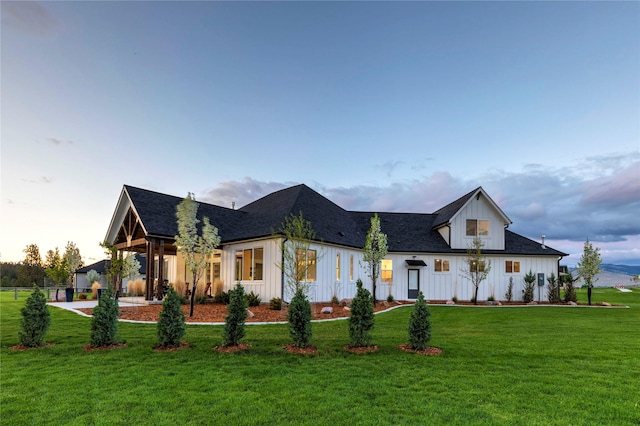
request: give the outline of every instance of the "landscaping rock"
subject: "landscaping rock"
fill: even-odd
[[[611,304],[607,302],[602,302],[602,306],[611,306]]]
[[[384,301],[382,302],[383,306],[388,307],[389,305],[390,304],[386,301]]]
[[[526,304],[529,305],[536,305],[539,303],[535,301],[533,301]]]
[[[502,306],[502,303],[500,301],[496,301],[495,304],[498,306]]]
[[[570,301],[569,300],[568,305],[573,306],[577,306],[577,303],[572,301]]]
[[[345,306],[342,308],[346,311],[350,311],[350,307],[346,306]]]
[[[340,306],[345,307],[350,307],[351,303],[352,303],[352,299],[348,298],[350,299],[345,298],[340,301]]]
[[[402,305],[403,303],[397,300],[394,302],[398,305]]]
[[[329,314],[333,313],[333,308],[331,307],[323,307],[321,311],[321,313],[325,314]]]
[[[446,303],[448,305],[455,305],[455,302],[452,300],[447,300]]]
[[[248,318],[253,318],[255,316],[253,312],[251,312],[248,308],[247,310],[247,314]]]

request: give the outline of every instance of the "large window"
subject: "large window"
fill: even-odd
[[[484,272],[485,270],[485,262],[483,261],[478,262],[474,261],[470,261],[469,264],[470,268],[470,272],[474,273],[479,272]]]
[[[339,281],[341,280],[341,260],[339,252],[337,255],[336,253],[336,280]]]
[[[393,277],[393,269],[392,260],[390,259],[383,259],[381,263],[381,281],[384,282],[388,283],[392,283]]]
[[[298,267],[298,277],[303,281],[311,282],[316,281],[316,250],[309,250],[297,249],[296,252],[296,259]]]
[[[354,256],[352,255],[350,255],[349,264],[349,280],[352,281],[354,280]]]
[[[466,236],[489,236],[489,220],[466,219]]]
[[[440,259],[436,259],[435,262],[435,272],[448,272],[450,271],[450,267],[449,260]]]
[[[248,248],[250,249],[238,250],[236,252],[236,281],[249,280],[263,280],[263,256],[264,258],[263,248]]]
[[[508,273],[519,273],[520,271],[520,262],[518,261],[511,261],[509,260],[505,262],[505,272]]]

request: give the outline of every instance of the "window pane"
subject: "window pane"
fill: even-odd
[[[353,281],[354,271],[354,259],[353,255],[350,255],[349,275],[349,280],[352,281]]]
[[[235,262],[236,266],[236,281],[239,281],[243,279],[243,274],[242,276],[243,268],[242,266],[243,262],[243,252],[239,250],[237,251],[236,252],[236,258]]]
[[[435,271],[438,272],[442,272],[442,260],[440,259],[436,259],[435,262]]]
[[[393,277],[392,272],[393,274],[392,260],[390,259],[383,259],[381,265],[381,280],[384,282],[391,283]]]
[[[307,251],[307,281],[316,281],[316,251],[314,250],[311,250]]]
[[[511,273],[513,272],[512,265],[512,261],[506,261],[505,264],[505,272],[507,273]]]
[[[249,280],[253,279],[252,274],[252,249],[245,249],[244,251],[243,262],[243,279],[248,280]]]
[[[254,275],[253,279],[256,280],[262,280],[263,278],[263,248],[255,248],[254,251]]]
[[[466,235],[469,236],[476,236],[477,234],[476,235],[477,220],[473,219],[467,219],[466,222]]]
[[[338,282],[341,278],[340,267],[341,269],[340,260],[340,255],[339,252],[336,256],[336,279]]]
[[[443,260],[442,263],[442,271],[445,272],[449,272],[449,261],[447,260]]]
[[[478,220],[478,235],[484,236],[488,236],[489,234],[489,221],[487,220]]]
[[[513,263],[513,272],[516,273],[520,273],[520,262],[516,261],[514,262]]]

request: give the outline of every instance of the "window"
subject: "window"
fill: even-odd
[[[479,272],[484,272],[485,270],[485,262],[481,261],[482,262],[471,261],[470,264],[470,272],[474,273]]]
[[[316,281],[316,250],[310,250],[296,249],[296,256],[298,267],[298,276],[301,281],[308,281],[306,282]]]
[[[384,282],[388,283],[392,283],[393,277],[393,273],[392,260],[390,259],[383,259],[381,263],[381,281]]]
[[[489,236],[489,221],[485,220],[467,219],[466,222],[466,236]]]
[[[336,280],[339,281],[341,280],[341,262],[340,255],[339,252],[336,256]]]
[[[505,272],[508,273],[519,273],[520,271],[520,262],[518,261],[506,261],[505,264]]]
[[[263,280],[263,248],[249,248],[251,249],[240,250],[236,251],[236,281],[247,280]]]
[[[449,272],[449,260],[437,259],[435,261],[435,272]]]
[[[352,255],[350,255],[349,266],[349,280],[352,281],[353,281],[354,277],[354,256]]]

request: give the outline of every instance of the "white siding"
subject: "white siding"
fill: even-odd
[[[489,236],[481,236],[482,240],[485,244],[484,249],[504,250],[505,246],[504,235],[504,222],[500,214],[482,194],[479,199],[473,198],[454,216],[451,225],[451,238],[450,247],[456,249],[465,249],[470,246],[473,240],[474,236],[466,236],[466,219],[489,220]]]

